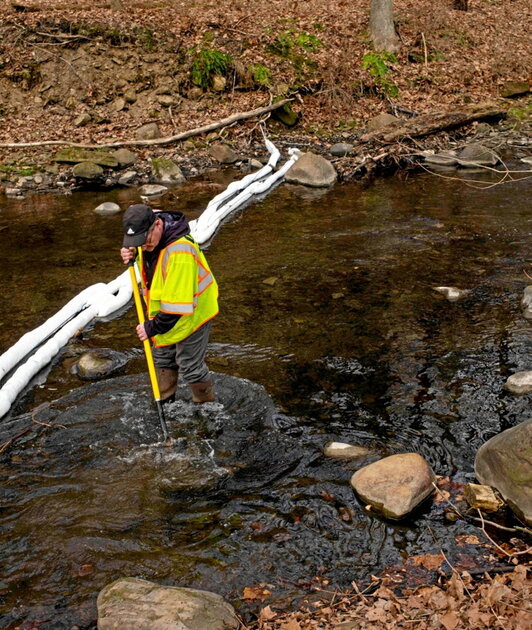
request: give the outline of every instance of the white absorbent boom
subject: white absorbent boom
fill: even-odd
[[[0,383],[13,370],[13,372],[0,389],[0,418],[6,414],[17,397],[35,375],[51,362],[77,331],[88,325],[94,318],[105,318],[123,307],[131,300],[132,292],[129,271],[127,270],[111,282],[95,284],[82,291],[42,325],[24,335],[10,348],[0,356]],[[212,199],[198,219],[190,222],[191,234],[200,245],[206,242],[214,235],[222,220],[245,203],[255,195],[264,193],[273,187],[300,156],[298,149],[289,149],[290,158],[281,168],[273,172],[280,156],[278,149],[266,138],[265,143],[271,155],[267,164],[257,171],[237,181],[233,182],[221,193]]]

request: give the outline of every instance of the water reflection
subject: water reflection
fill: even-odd
[[[226,223],[209,248],[209,259],[221,286],[221,314],[214,323],[210,353],[214,370],[246,380],[235,389],[247,401],[231,415],[217,408],[204,415],[178,402],[179,424],[172,427],[180,441],[170,463],[162,455],[147,463],[140,445],[158,441],[156,417],[150,434],[142,435],[153,412],[146,382],[143,389],[134,379],[146,368],[137,347],[132,309],[118,320],[93,324],[80,340],[87,347],[111,347],[128,355],[125,377],[107,382],[113,393],[96,406],[98,421],[109,428],[96,436],[90,396],[64,406],[53,404],[80,426],[76,446],[23,441],[2,459],[2,563],[7,567],[1,587],[0,626],[11,627],[26,617],[50,616],[43,630],[91,621],[97,590],[116,576],[128,575],[215,590],[236,601],[243,586],[271,582],[277,598],[302,594],[298,585],[318,573],[326,573],[335,585],[343,586],[411,553],[434,549],[427,524],[450,555],[455,525],[445,524],[439,506],[428,507],[405,525],[390,525],[366,513],[347,483],[356,465],[323,459],[320,451],[329,439],[366,445],[376,457],[406,450],[421,452],[439,474],[471,474],[475,449],[491,435],[528,417],[530,396],[511,397],[501,387],[510,372],[529,368],[530,331],[518,305],[528,280],[521,271],[530,261],[530,182],[524,181],[480,191],[426,174],[391,178],[367,187],[354,184],[317,192],[283,185]],[[0,253],[7,291],[0,305],[0,344],[3,349],[54,312],[80,290],[93,283],[114,279],[123,269],[116,254],[120,241],[120,216],[103,217],[92,212],[102,201],[118,201],[124,209],[138,194],[127,190],[108,193],[29,197],[23,202],[8,199],[1,212],[3,246]],[[42,388],[32,388],[13,410],[17,414],[58,398],[81,384],[70,371],[71,359],[66,351],[58,358]],[[234,174],[229,173],[190,183],[172,197],[163,197],[162,206],[183,208],[192,219]],[[465,299],[451,304],[432,287],[445,285],[471,290]],[[3,421],[3,436],[16,427]],[[58,460],[65,468],[50,476]]]

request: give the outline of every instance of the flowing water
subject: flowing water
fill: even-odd
[[[142,356],[134,335],[134,309],[111,321],[93,323],[42,373],[0,424],[0,444],[32,427],[0,455],[1,494],[0,499],[0,628],[13,628],[27,620],[43,630],[94,627],[96,593],[115,578],[131,576],[218,592],[246,614],[242,588],[267,584],[271,602],[285,603],[303,595],[312,577],[325,576],[333,587],[345,587],[415,553],[456,552],[454,538],[470,526],[446,522],[440,504],[430,502],[409,520],[396,524],[371,516],[355,498],[348,481],[360,463],[325,459],[321,449],[331,440],[365,445],[373,453],[363,464],[390,453],[422,452],[438,474],[471,480],[475,451],[487,438],[529,417],[530,396],[513,396],[502,389],[508,374],[529,368],[530,324],[521,315],[520,299],[528,282],[523,270],[530,269],[531,179],[477,191],[459,179],[489,177],[468,172],[447,180],[430,174],[400,175],[365,186],[353,184],[315,191],[284,184],[225,223],[206,252],[221,287],[221,314],[214,322],[209,353],[220,401],[198,408],[190,403],[184,387],[167,414],[175,445],[171,448],[156,444],[160,437]],[[0,351],[4,350],[90,284],[110,281],[123,271],[117,253],[121,238],[120,216],[99,216],[92,211],[101,201],[116,201],[124,208],[138,198],[135,190],[35,196],[0,202],[1,267],[5,286],[0,307]],[[210,174],[163,198],[162,207],[182,209],[192,219],[238,173]],[[122,353],[127,363],[121,375],[91,384],[81,382],[71,370],[77,356],[87,348],[111,348]],[[465,298],[452,304],[432,288],[444,285],[471,290]]]

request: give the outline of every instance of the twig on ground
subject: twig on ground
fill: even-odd
[[[233,125],[241,121],[260,116],[276,109],[293,100],[289,98],[268,105],[244,112],[240,112],[215,122],[167,137],[148,140],[127,140],[115,142],[106,142],[98,144],[88,144],[74,143],[63,140],[54,140],[38,142],[16,143],[6,143],[0,144],[0,148],[22,148],[64,145],[77,148],[90,149],[111,148],[125,146],[150,146],[168,144],[189,138],[190,137]]]
[[[424,53],[424,64],[426,68],[428,65],[428,55],[427,46],[424,34],[425,33],[421,32],[421,36],[423,45]]]
[[[463,514],[458,507],[454,504],[448,499],[437,485],[433,481],[433,485],[436,490],[442,497],[444,501],[450,505],[457,514],[465,520],[470,519],[477,522],[481,522],[502,530],[510,532],[522,532],[528,535],[532,535],[532,531],[531,529],[519,526],[508,527],[506,526],[500,525],[492,521],[484,519],[485,518],[479,519],[470,515]]]
[[[27,433],[32,430],[32,427],[30,426],[5,442],[1,445],[0,446],[0,454],[4,452],[13,442]]]
[[[49,428],[59,428],[66,429],[66,426],[59,424],[56,425],[43,422],[36,420],[35,415],[38,411],[42,409],[42,406],[40,406],[32,412],[32,414],[31,418],[33,423]]]
[[[485,528],[485,522],[481,510],[477,509],[479,515],[479,519],[481,523],[481,528],[484,534],[489,541],[501,552],[508,557],[512,558],[521,555],[528,554],[532,553],[532,547],[527,548],[526,550],[512,553],[508,552],[504,549],[490,537]]]

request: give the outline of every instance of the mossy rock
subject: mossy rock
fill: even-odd
[[[73,175],[77,178],[81,179],[92,180],[100,179],[103,175],[103,171],[102,167],[94,163],[89,161],[85,161],[75,165],[72,170]]]
[[[152,180],[153,182],[165,185],[168,184],[179,184],[184,182],[185,178],[178,165],[168,158],[153,158],[151,165],[153,175]]]
[[[286,103],[286,104],[272,112],[272,116],[276,119],[280,121],[284,124],[289,127],[293,127],[298,123],[300,116],[299,114],[293,111],[290,103]]]
[[[530,91],[530,86],[528,82],[522,81],[507,81],[501,88],[500,93],[502,97],[507,98],[516,98],[528,94]]]
[[[118,160],[112,155],[108,153],[99,151],[93,151],[72,147],[68,147],[57,152],[53,159],[56,162],[77,164],[83,162],[90,162],[104,167],[113,168],[118,167]]]

